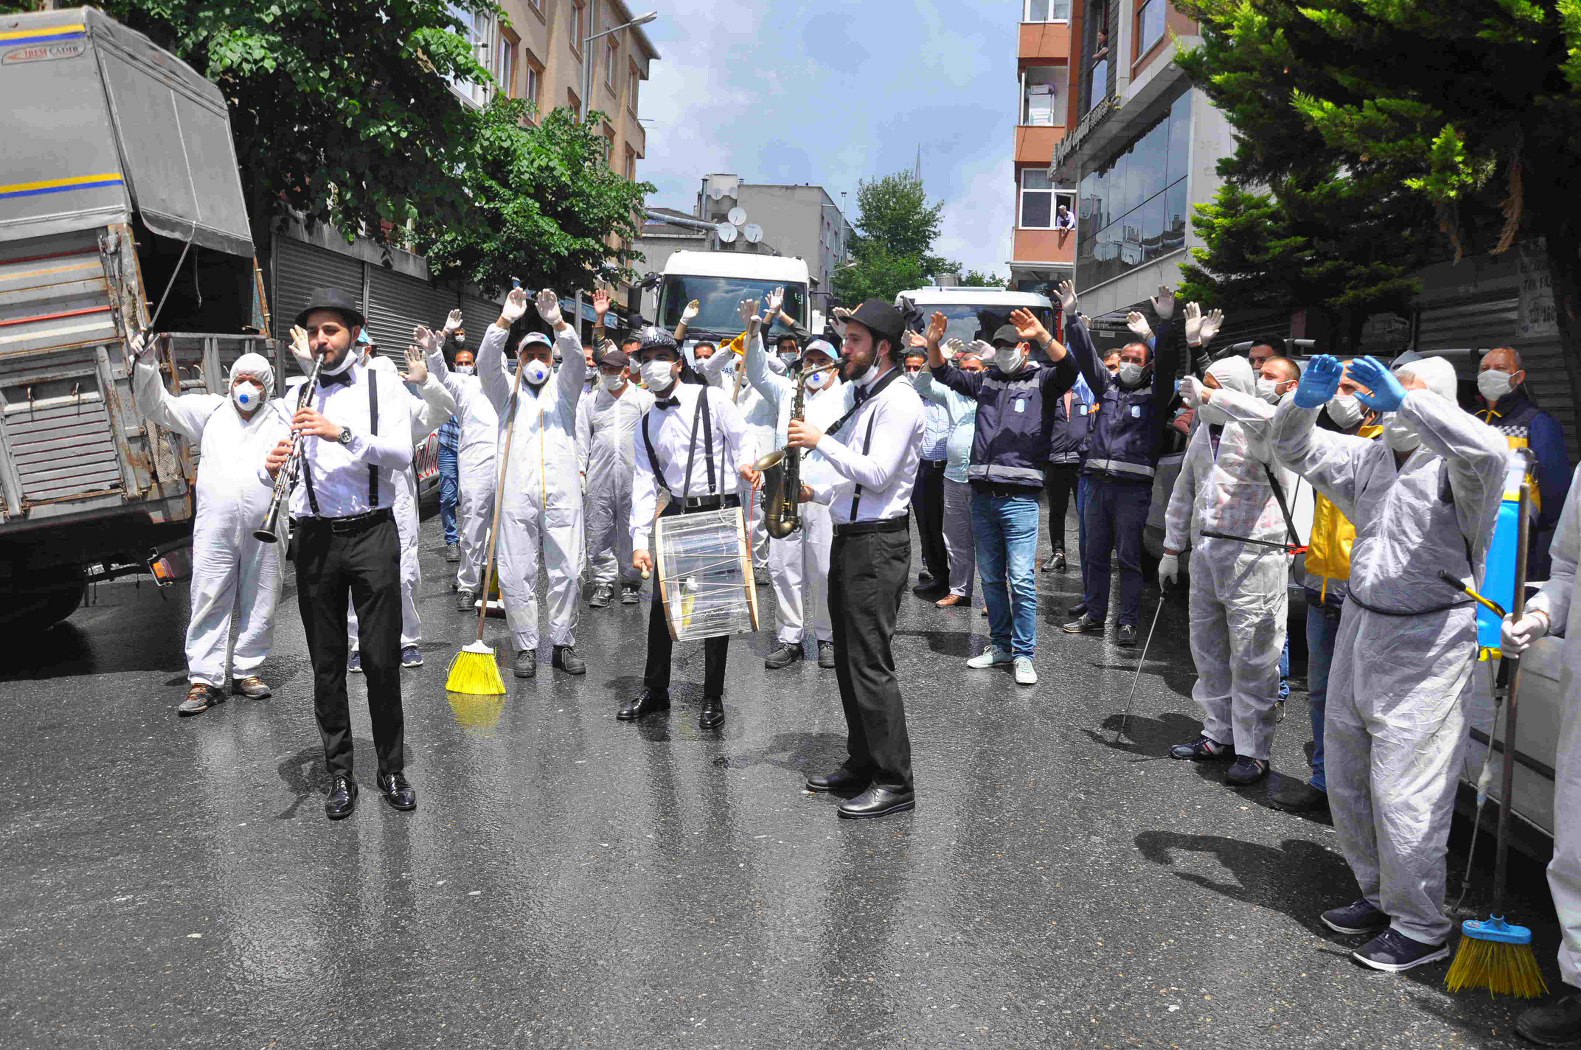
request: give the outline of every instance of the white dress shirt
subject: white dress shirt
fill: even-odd
[[[395,488],[394,474],[411,466],[414,455],[411,428],[411,396],[397,373],[371,368],[359,362],[347,368],[348,383],[329,385],[320,383],[309,404],[332,422],[352,432],[348,444],[314,436],[303,438],[301,463],[290,505],[293,518],[338,518],[356,516],[392,506]],[[379,415],[378,434],[372,432],[369,410],[369,384],[376,384]],[[369,466],[376,468],[377,501],[369,502]],[[261,467],[259,473],[262,482],[272,487],[273,481]],[[317,511],[309,497],[307,480],[310,476]]]
[[[756,462],[747,447],[748,433],[741,416],[725,394],[713,387],[677,382],[638,422],[635,437],[635,469],[630,527],[633,550],[650,550],[649,535],[655,516],[661,481],[648,453],[647,432],[660,462],[656,466],[663,476],[662,484],[674,498],[735,495],[738,469]],[[714,468],[714,484],[710,487],[698,398],[708,397]],[[689,452],[693,452],[690,481],[682,492]],[[661,403],[672,398],[678,403],[671,405]]]
[[[837,435],[825,434],[816,447],[837,477],[808,482],[814,501],[830,507],[835,525],[895,519],[907,514],[916,475],[925,426],[923,403],[910,384],[899,378],[856,408]],[[852,382],[843,386],[844,413],[856,404],[858,385]],[[857,503],[856,515],[852,516],[853,501]]]

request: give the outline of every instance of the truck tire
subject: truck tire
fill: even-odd
[[[87,586],[82,570],[76,567],[60,571],[48,580],[36,579],[27,581],[9,596],[9,608],[1,619],[7,627],[23,634],[36,635],[67,619],[82,603]]]

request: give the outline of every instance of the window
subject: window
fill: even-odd
[[[639,89],[642,78],[640,69],[634,61],[629,68],[626,104],[628,111],[634,115],[638,112]]]
[[[586,28],[586,7],[584,3],[573,0],[572,7],[571,32],[570,48],[576,55],[581,55],[584,39],[587,35]]]
[[[496,63],[493,71],[505,96],[511,98],[518,97],[517,91],[516,76],[520,46],[519,37],[509,27],[500,26],[500,37],[496,49]]]
[[[525,56],[525,90],[523,96],[530,105],[535,114],[541,113],[544,67],[530,51],[526,51]]]
[[[612,161],[615,143],[615,132],[613,128],[610,124],[606,123],[603,126],[602,132],[604,139],[604,157],[606,165],[613,167]]]
[[[1019,227],[1033,229],[1048,229],[1053,227],[1053,185],[1046,168],[1032,167],[1021,171],[1020,214]]]
[[[541,17],[544,13],[543,4],[543,0],[527,0],[528,7]]]
[[[457,4],[451,3],[448,7],[449,13],[463,27],[462,35],[472,45],[474,57],[497,76],[497,69],[493,68],[499,59],[490,46],[494,25],[493,15],[482,12],[472,12]],[[452,88],[466,100],[480,106],[488,101],[489,89],[487,85],[458,80],[451,83]]]
[[[1023,95],[1020,121],[1021,125],[1042,126],[1056,126],[1064,123],[1059,114],[1059,98],[1058,85],[1060,69],[1056,67],[1041,66],[1028,68],[1023,74]]]
[[[636,172],[637,158],[635,150],[631,147],[627,146],[625,152],[625,177],[630,181],[635,182],[637,177]]]
[[[619,41],[613,36],[609,39],[606,53],[605,86],[613,94],[617,89],[617,71],[619,52]]]
[[[1138,56],[1145,55],[1164,37],[1166,28],[1167,0],[1146,0],[1137,13],[1138,36],[1139,44]]]
[[[580,99],[574,90],[567,89],[567,104],[574,114],[580,117],[582,104]]]
[[[1069,20],[1070,10],[1070,0],[1024,0],[1023,21],[1031,23],[1048,22],[1064,22]]]

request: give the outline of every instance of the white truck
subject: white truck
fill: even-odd
[[[173,392],[224,391],[227,365],[248,350],[271,356],[282,382],[286,374],[279,347],[256,332],[268,330],[267,308],[254,253],[225,100],[219,88],[144,37],[89,7],[0,17],[0,214],[0,621],[36,630],[66,618],[78,605],[87,579],[153,569],[162,584],[180,572],[194,510],[195,448],[145,422],[131,400],[128,335],[159,324],[156,356]]]
[[[810,318],[808,310],[809,271],[804,259],[733,252],[676,251],[667,259],[658,288],[657,325],[673,332],[688,302],[696,299],[702,307],[698,316],[688,326],[688,338],[718,342],[738,336],[743,328],[738,312],[742,299],[762,299],[775,288],[785,288],[784,313],[798,320],[805,329]],[[789,330],[783,321],[776,321],[764,335],[770,341]]]
[[[958,286],[954,287],[927,287],[900,292],[894,304],[905,311],[907,301],[921,313],[911,315],[911,328],[922,332],[928,319],[935,312],[943,312],[949,321],[945,338],[958,338],[968,343],[975,339],[990,340],[997,329],[1008,323],[1011,312],[1023,308],[1030,309],[1051,333],[1059,334],[1053,303],[1045,295],[994,288]]]

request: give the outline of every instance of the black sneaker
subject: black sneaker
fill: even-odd
[[[424,658],[419,648],[415,645],[402,646],[401,653],[401,665],[406,668],[413,668],[423,666]]]
[[[834,646],[832,641],[819,641],[818,646],[818,655],[817,662],[819,667],[825,669],[835,669],[835,663]]]
[[[801,660],[805,657],[801,643],[782,643],[765,658],[765,668],[770,669],[779,669],[788,666],[793,662]]]
[[[587,668],[585,662],[576,652],[573,646],[554,646],[552,654],[552,665],[570,675],[576,676],[585,675]]]
[[[632,605],[640,603],[640,585],[636,586],[623,586],[620,595],[620,603],[623,605]]]
[[[1572,993],[1560,997],[1551,1002],[1529,1007],[1516,1018],[1515,1027],[1518,1033],[1537,1044],[1550,1047],[1581,1047],[1581,994]]]
[[[1138,632],[1136,625],[1130,624],[1120,624],[1117,629],[1116,636],[1116,644],[1122,647],[1133,647],[1137,644]]]
[[[455,543],[451,543],[446,545],[444,553],[444,560],[448,563],[458,563],[460,559],[459,545]]]
[[[1326,792],[1307,783],[1282,776],[1276,786],[1270,789],[1268,796],[1271,803],[1277,808],[1290,812],[1313,812],[1328,809],[1328,802]]]
[[[611,585],[602,583],[594,586],[593,590],[588,603],[591,608],[604,608],[608,607],[613,596],[613,589]]]
[[[1418,941],[1391,928],[1385,930],[1374,939],[1352,953],[1352,958],[1363,965],[1385,972],[1397,973],[1447,958],[1451,954],[1447,942],[1434,944]]]
[[[1064,624],[1061,629],[1063,632],[1072,634],[1101,633],[1105,626],[1103,622],[1083,612],[1078,619]]]
[[[1364,935],[1375,934],[1389,927],[1389,916],[1362,898],[1348,905],[1323,912],[1320,918],[1324,925],[1336,932],[1347,935]]]
[[[476,600],[476,593],[466,588],[459,588],[456,593],[456,611],[469,612],[473,611]]]
[[[1237,787],[1251,786],[1268,775],[1269,765],[1267,761],[1254,759],[1240,755],[1225,773],[1226,784]]]
[[[537,657],[535,651],[523,650],[517,653],[513,665],[513,675],[518,678],[532,678],[536,675],[537,663]]]
[[[1172,759],[1183,760],[1227,760],[1234,756],[1233,749],[1227,744],[1222,744],[1203,735],[1190,742],[1172,746],[1169,751],[1169,755]]]

